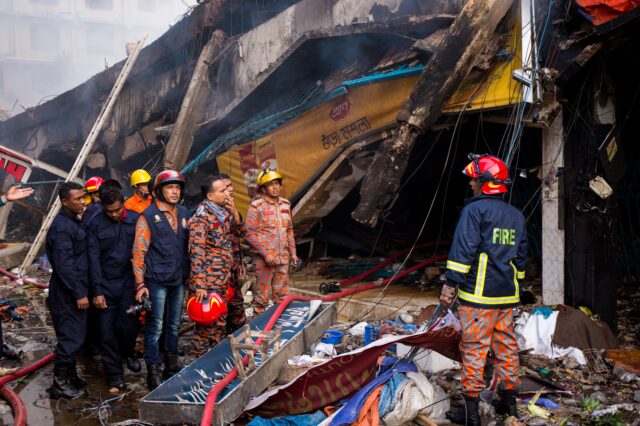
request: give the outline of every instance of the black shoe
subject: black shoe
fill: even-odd
[[[160,369],[160,365],[147,365],[147,385],[149,390],[151,391],[158,387],[162,382],[161,374]]]
[[[500,398],[494,405],[496,409],[496,413],[502,415],[512,416],[518,418],[516,394],[514,391],[499,391]]]
[[[114,375],[116,376],[111,376],[107,378],[108,386],[111,388],[116,388],[120,391],[124,391],[125,389],[125,384],[122,376],[120,375]]]
[[[6,345],[3,345],[2,349],[0,352],[0,358],[4,358],[10,360],[19,360],[21,357],[23,352],[21,351],[16,351],[10,348]]]
[[[69,380],[75,387],[80,388],[84,388],[87,386],[87,382],[83,379],[78,376],[77,371],[76,365],[75,363],[67,366],[68,370],[68,378]]]
[[[167,379],[171,377],[175,374],[182,370],[183,366],[179,362],[179,358],[178,354],[167,353],[166,357],[165,366],[163,374],[164,379]]]
[[[87,397],[87,392],[85,389],[79,388],[73,385],[68,376],[69,367],[66,365],[56,364],[54,367],[54,377],[53,384],[49,390],[51,400],[52,399],[58,399],[62,398],[67,399],[72,399],[80,397]]]
[[[480,398],[464,395],[464,406],[454,411],[450,411],[446,413],[446,417],[450,422],[467,426],[481,426],[478,406]]]
[[[141,371],[142,367],[141,362],[136,358],[126,358],[126,363],[127,367],[130,371],[134,373],[138,373]]]

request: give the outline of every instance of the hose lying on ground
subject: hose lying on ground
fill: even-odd
[[[19,370],[13,373],[0,378],[0,397],[4,398],[10,405],[14,413],[14,426],[26,426],[27,422],[27,413],[25,405],[18,395],[10,389],[4,386],[12,381],[39,369],[55,358],[55,354],[51,353],[30,365]]]
[[[44,289],[49,288],[49,284],[40,282],[27,278],[22,278],[17,275],[10,272],[2,268],[0,268],[0,274],[4,275],[10,278],[15,281],[20,280],[25,283],[40,288]]]
[[[279,304],[266,325],[263,331],[265,333],[270,331],[273,327],[290,302],[295,301],[305,301],[319,300],[323,302],[330,302],[352,294],[387,285],[393,280],[399,279],[415,271],[423,268],[438,261],[446,260],[448,256],[445,254],[432,257],[403,271],[392,277],[386,279],[379,283],[367,283],[327,296],[318,298],[298,295],[289,295]],[[201,421],[201,426],[207,426],[211,425],[215,404],[218,394],[236,378],[238,372],[235,366],[228,374],[211,388],[207,396]],[[242,360],[243,365],[248,362],[248,357],[245,355]],[[262,338],[258,338],[254,344],[260,345]]]

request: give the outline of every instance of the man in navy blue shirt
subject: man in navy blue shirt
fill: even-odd
[[[86,396],[86,382],[77,376],[76,365],[77,357],[82,347],[86,335],[87,313],[90,304],[89,299],[87,244],[86,233],[82,224],[85,191],[81,184],[66,181],[59,189],[59,196],[62,206],[46,236],[46,252],[53,270],[49,285],[48,305],[57,339],[57,344],[54,351],[56,356],[54,360],[54,377],[53,384],[49,391],[51,399]]]
[[[518,280],[524,279],[527,248],[525,219],[519,210],[502,200],[502,195],[508,191],[508,168],[498,157],[470,154],[472,160],[462,172],[471,178],[470,183],[474,196],[466,201],[460,215],[449,254],[445,274],[447,281],[442,290],[440,301],[448,306],[457,292],[461,305],[459,311],[462,328],[460,347],[463,368],[461,377],[465,406],[460,410],[447,413],[448,420],[469,426],[480,426],[478,407],[478,393],[485,388],[483,374],[487,355],[490,349],[494,353],[496,370],[501,387],[501,399],[497,411],[501,414],[517,416],[515,390],[519,383],[518,373],[519,363],[518,352],[513,325],[513,308],[520,304]]]
[[[131,257],[135,233],[135,226],[139,216],[136,212],[126,210],[124,206],[124,196],[120,184],[113,180],[108,180],[100,186],[99,193],[102,204],[102,210],[96,213],[87,225],[88,235],[88,250],[91,292],[93,296],[92,301],[98,311],[97,320],[103,367],[110,388],[125,389],[122,364],[125,359],[130,370],[138,373],[141,369],[140,362],[134,358],[134,349],[138,326],[137,318],[126,313],[127,308],[134,303],[134,281]]]

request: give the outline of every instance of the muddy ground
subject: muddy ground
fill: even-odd
[[[52,381],[52,365],[48,365],[36,373],[14,382],[12,386],[27,406],[29,425],[64,425],[131,424],[139,424],[126,421],[138,418],[137,401],[147,393],[144,370],[136,375],[125,368],[126,393],[111,393],[105,382],[100,361],[89,355],[84,355],[79,362],[80,375],[89,382],[87,398],[70,401],[49,399],[47,389]],[[586,415],[584,399],[601,409],[617,404],[640,402],[640,380],[633,379],[625,382],[618,377],[609,365],[605,371],[596,373],[588,366],[581,367],[564,359],[550,361],[546,358],[522,354],[521,359],[525,373],[547,370],[547,378],[570,389],[574,395],[549,395],[548,397],[561,405],[561,409],[554,412],[553,418],[548,420],[527,416],[521,424],[537,425],[550,424],[580,424],[609,425],[640,424],[638,413],[623,411],[621,415],[599,422],[590,421]],[[7,368],[25,366],[50,353],[56,341],[45,304],[46,291],[1,277],[0,282],[0,294],[17,305],[16,312],[23,316],[22,320],[9,320],[7,314],[2,315],[5,343],[24,352],[21,361],[1,360],[0,367]],[[637,347],[640,328],[638,305],[640,294],[636,294],[624,298],[619,305],[621,317],[618,339],[623,346]],[[431,378],[451,394],[459,392],[459,372],[453,371]],[[190,329],[188,318],[184,317],[184,334],[180,341],[181,349],[185,355],[182,359],[185,364],[194,360],[189,354]],[[0,401],[0,423],[8,425],[13,423],[12,411],[6,402]],[[484,424],[497,424],[495,415],[488,410],[484,418]],[[39,273],[40,280],[47,281],[46,274]],[[521,403],[521,407],[526,414],[526,405]]]

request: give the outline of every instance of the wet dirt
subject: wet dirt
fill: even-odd
[[[12,387],[17,392],[24,402],[28,412],[28,424],[39,425],[90,425],[114,423],[138,417],[137,406],[137,401],[147,393],[143,375],[125,372],[125,380],[128,386],[127,391],[117,394],[110,393],[104,379],[100,363],[90,358],[84,358],[79,361],[79,374],[89,383],[87,389],[89,397],[72,400],[50,400],[47,390],[53,381],[53,368],[51,364],[22,380],[17,381]],[[1,418],[3,424],[13,424],[13,414],[4,413]]]

